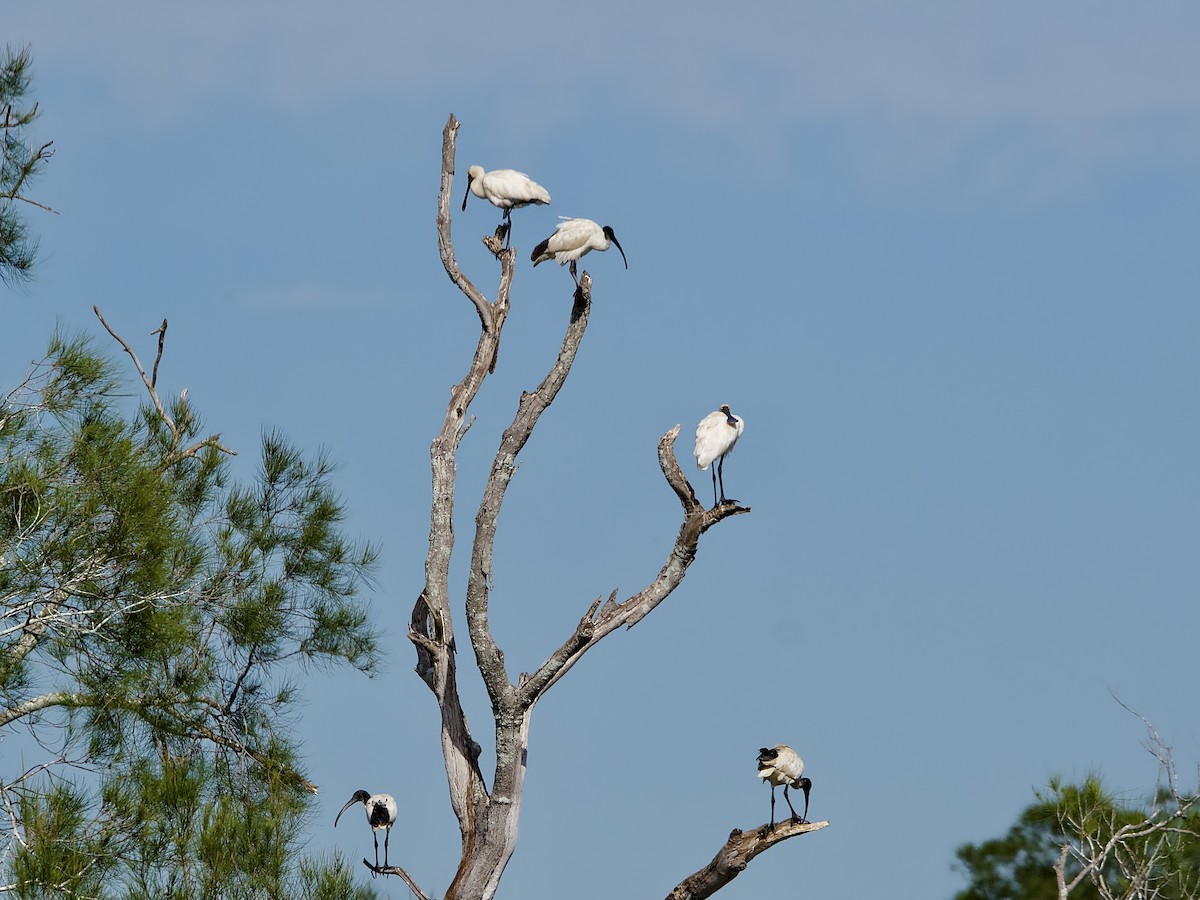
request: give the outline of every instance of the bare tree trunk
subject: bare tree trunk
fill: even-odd
[[[442,168],[437,223],[440,254],[448,276],[474,306],[482,327],[468,372],[452,390],[443,423],[431,446],[433,492],[425,586],[414,607],[409,637],[418,653],[416,670],[433,693],[441,711],[442,743],[450,797],[462,836],[462,858],[444,900],[491,900],[517,842],[531,714],[536,703],[593,645],[617,629],[637,624],[678,586],[695,557],[700,536],[723,519],[751,511],[730,500],[710,510],[703,508],[673,455],[678,424],[659,439],[658,456],[665,479],[684,509],[678,534],[657,577],[641,591],[618,603],[615,590],[602,605],[599,598],[589,605],[574,630],[534,673],[512,680],[488,623],[489,593],[498,516],[519,455],[544,411],[551,405],[568,375],[585,332],[591,308],[592,280],[586,271],[580,279],[559,353],[539,387],[522,395],[513,422],[504,432],[477,512],[465,604],[467,633],[492,706],[497,761],[490,790],[479,767],[480,745],[473,739],[457,690],[456,646],[448,583],[450,562],[454,547],[453,519],[457,446],[472,424],[468,411],[485,378],[495,368],[514,272],[515,250],[502,248],[499,233],[483,239],[501,265],[495,301],[488,301],[460,270],[453,250],[450,215],[458,121],[451,115],[443,132]],[[789,826],[781,826],[765,846],[777,842]]]

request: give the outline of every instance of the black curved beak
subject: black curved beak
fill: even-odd
[[[470,191],[471,181],[468,175],[467,183],[467,187],[462,204],[462,211],[465,212],[467,201],[470,195]]]
[[[348,809],[360,801],[352,797],[341,809],[335,818],[335,828],[341,815]]]
[[[607,229],[607,235],[611,241],[617,248],[620,252],[623,258],[625,264],[625,268],[628,269],[628,262],[623,250],[611,227]]]

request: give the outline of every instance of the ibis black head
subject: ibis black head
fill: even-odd
[[[619,243],[611,226],[605,225],[602,229],[604,236],[616,246],[621,253],[625,264],[625,268],[628,269],[627,259],[624,253],[623,249]]]
[[[760,748],[759,754],[757,759],[759,763],[767,763],[775,759],[778,755],[778,751],[770,748]],[[722,407],[723,411],[728,411],[728,407]]]
[[[353,805],[359,803],[366,804],[371,796],[364,790],[357,790],[341,809],[335,818],[335,828],[342,814]]]

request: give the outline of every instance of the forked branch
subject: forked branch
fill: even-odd
[[[502,268],[495,301],[489,302],[464,274],[457,262],[451,238],[451,207],[456,141],[460,124],[452,114],[443,129],[442,159],[436,223],[440,256],[449,278],[471,302],[480,320],[480,332],[468,371],[452,390],[441,427],[431,446],[432,492],[429,545],[425,566],[425,586],[413,610],[410,635],[418,654],[417,670],[436,697],[442,720],[442,744],[452,804],[465,840],[472,830],[473,809],[486,798],[486,789],[477,765],[480,749],[472,736],[457,692],[454,626],[449,594],[449,569],[455,543],[453,523],[458,445],[470,424],[469,409],[487,376],[494,367],[501,333],[509,308],[509,298],[515,267],[515,255],[511,250],[497,254]]]
[[[555,400],[568,377],[587,327],[591,309],[592,281],[586,271],[576,284],[571,312],[557,357],[536,389],[522,393],[512,421],[501,437],[477,511],[465,603],[467,629],[478,667],[490,696],[495,727],[495,776],[489,792],[479,769],[480,747],[471,737],[457,690],[455,641],[448,582],[451,556],[455,545],[453,522],[458,447],[471,422],[470,407],[496,361],[514,274],[515,250],[503,247],[498,233],[482,239],[501,266],[495,301],[488,301],[458,266],[451,238],[451,205],[458,121],[451,115],[444,128],[437,219],[439,253],[448,276],[473,306],[481,327],[469,370],[453,388],[442,425],[430,448],[433,490],[424,588],[413,609],[409,635],[417,654],[417,672],[434,694],[442,716],[442,743],[452,802],[463,837],[462,858],[445,895],[448,900],[491,900],[517,842],[531,717],[534,704],[589,648],[617,628],[635,624],[664,600],[681,582],[695,556],[700,536],[721,520],[751,511],[732,501],[705,510],[675,459],[674,444],[680,429],[678,425],[659,440],[658,457],[667,484],[683,506],[683,521],[659,574],[642,590],[620,603],[614,594],[591,603],[566,641],[533,675],[524,675],[513,685],[489,621],[489,602],[498,518],[521,453],[543,414]],[[731,841],[711,867],[714,878],[728,879],[728,866],[738,867],[778,841],[825,825],[782,825],[774,831]],[[399,868],[375,869],[374,873],[403,874]],[[701,888],[707,877],[699,873],[690,880]],[[414,893],[425,896],[406,878]]]
[[[558,356],[545,377],[533,392],[523,392],[513,421],[504,433],[492,465],[476,518],[476,531],[467,594],[466,608],[469,631],[478,662],[494,706],[512,703],[512,685],[504,666],[503,657],[490,630],[488,618],[489,583],[493,568],[493,552],[498,518],[508,486],[516,470],[517,457],[528,441],[542,414],[553,402],[568,376],[587,327],[591,306],[591,280],[585,277],[575,289],[573,306]]]
[[[158,329],[150,333],[158,335],[157,352],[152,371],[152,376],[148,376],[139,358],[128,342],[109,325],[97,306],[93,304],[93,310],[99,321],[112,337],[119,342],[133,362],[160,418],[171,433],[173,453],[168,456],[165,465],[170,465],[185,458],[193,457],[206,447],[210,446],[230,456],[238,454],[220,443],[220,433],[209,436],[187,447],[179,448],[186,434],[185,430],[166,410],[157,392],[157,372],[164,352],[165,336],[168,325],[165,317]],[[186,397],[186,389],[181,395],[181,409]]]
[[[681,427],[677,425],[659,439],[658,456],[660,467],[668,484],[681,502],[684,514],[676,539],[657,577],[642,590],[620,603],[615,602],[615,593],[602,608],[594,603],[574,632],[534,674],[523,680],[519,697],[525,707],[531,706],[592,647],[609,634],[622,627],[632,627],[649,613],[678,587],[696,556],[700,537],[711,527],[727,518],[752,511],[730,500],[708,510],[697,500],[693,489],[678,464],[673,448]]]

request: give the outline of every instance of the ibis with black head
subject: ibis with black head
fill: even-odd
[[[565,218],[556,227],[555,232],[536,246],[532,252],[531,258],[535,267],[542,262],[553,260],[562,265],[569,264],[569,270],[578,285],[577,261],[592,250],[605,251],[614,244],[620,252],[627,270],[628,262],[611,226],[601,226],[593,220],[582,218]]]
[[[397,820],[398,806],[394,797],[388,793],[369,794],[364,790],[357,790],[335,817],[335,827],[345,811],[356,804],[364,804],[368,823],[372,829],[375,849],[375,869],[380,868],[378,854],[378,833],[382,830],[385,834],[385,844],[384,867],[388,866],[388,844],[391,830]]]
[[[811,787],[811,780],[803,775],[804,763],[796,751],[786,744],[779,744],[772,748],[760,748],[757,760],[757,776],[771,785],[771,808],[770,829],[774,830],[775,787],[782,785],[784,789],[783,794],[792,814],[792,823],[806,823]],[[805,798],[804,816],[799,816],[792,805],[788,793],[789,787],[802,790]]]

